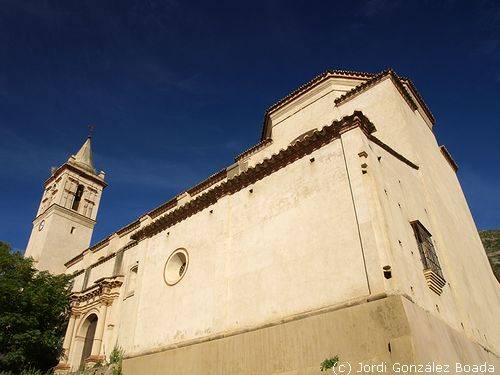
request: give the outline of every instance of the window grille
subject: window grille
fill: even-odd
[[[443,277],[442,271],[434,246],[431,237],[431,235],[419,221],[415,221],[411,223],[417,242],[421,258],[423,264],[424,270],[432,270],[441,277]]]
[[[417,243],[421,258],[422,264],[423,264],[424,274],[428,287],[433,291],[439,295],[441,295],[443,288],[446,284],[438,258],[432,240],[430,232],[418,221],[411,222],[411,223]]]

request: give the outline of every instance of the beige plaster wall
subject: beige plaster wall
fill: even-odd
[[[25,255],[32,257],[37,263],[37,268],[41,270],[48,270],[54,273],[63,273],[67,270],[64,264],[64,260],[75,256],[83,251],[90,243],[94,223],[87,219],[73,215],[69,210],[56,206],[52,206],[41,216],[34,221],[30,238]],[[42,230],[39,230],[39,225],[42,220],[44,221],[44,226]],[[74,227],[73,233],[71,233],[71,227]]]
[[[134,352],[140,352],[160,346],[261,323],[296,313],[328,305],[355,297],[368,294],[366,279],[355,218],[340,143],[337,141],[314,153],[314,163],[305,158],[233,195],[224,197],[214,205],[148,240],[139,274],[141,281],[137,322],[134,341]],[[180,247],[187,249],[190,258],[187,273],[180,283],[170,287],[163,282],[164,265],[171,252]]]
[[[124,254],[121,273],[125,276],[124,283],[120,291],[120,294],[111,306],[106,324],[107,328],[104,338],[104,354],[108,355],[115,345],[119,345],[127,352],[131,351],[131,345],[134,335],[133,333],[135,328],[137,313],[136,311],[138,298],[138,287],[140,280],[137,279],[136,286],[133,291],[134,293],[130,294],[129,282],[131,273],[130,269],[137,264],[140,249],[136,246],[124,252]],[[105,269],[99,269],[100,275],[104,275]]]

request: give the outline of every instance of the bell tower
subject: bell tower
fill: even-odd
[[[25,254],[26,257],[32,257],[36,262],[36,267],[40,270],[47,270],[53,273],[63,273],[65,269],[64,263],[77,255],[89,246],[103,189],[108,185],[104,182],[105,172],[97,173],[94,167],[91,146],[91,137],[89,136],[76,154],[70,156],[66,162],[58,168],[52,170],[51,175],[44,183],[44,190],[37,214],[33,222],[32,230]]]

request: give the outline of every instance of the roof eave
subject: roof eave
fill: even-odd
[[[319,74],[284,97],[267,109],[264,115],[263,125],[261,135],[261,142],[270,137],[270,133],[267,129],[271,114],[277,110],[283,107],[287,104],[296,99],[327,79],[334,78],[343,78],[347,79],[360,80],[371,78],[376,75],[372,73],[344,70],[328,70]]]

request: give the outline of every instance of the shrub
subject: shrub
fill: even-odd
[[[118,346],[115,346],[110,354],[110,364],[114,366],[112,372],[113,370],[113,375],[121,375],[122,363],[124,352],[122,348]]]
[[[334,367],[338,364],[339,360],[339,358],[337,354],[335,357],[329,358],[324,360],[321,364],[320,370],[323,372],[328,370]]]

